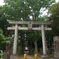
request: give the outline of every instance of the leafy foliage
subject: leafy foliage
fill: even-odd
[[[6,48],[6,41],[10,40],[8,41],[12,42],[12,38],[10,37],[5,37],[3,34],[3,32],[0,28],[0,50],[5,50]]]
[[[52,22],[53,20],[52,26],[54,33],[54,35],[59,35],[58,32],[59,34],[59,2],[55,4],[49,9],[49,13],[51,14],[49,18]]]
[[[3,7],[0,7],[0,28],[3,29],[3,34],[5,34],[0,37],[3,39],[3,42],[6,42],[6,40],[9,40],[12,41],[12,40],[9,39],[13,39],[9,37],[4,37],[4,35],[6,36],[11,35],[9,33],[7,33],[7,27],[9,25],[6,20],[9,19],[9,20],[21,20],[21,21],[25,21],[25,20],[28,21],[31,20],[31,21],[40,21],[39,19],[42,19],[46,17],[40,18],[39,17],[41,13],[40,13],[41,8],[47,8],[50,7],[50,4],[55,1],[54,0],[4,0],[5,1],[5,5]],[[27,39],[31,39],[33,42],[35,37],[35,41],[36,39],[39,39],[40,34],[39,34],[41,32],[37,31],[36,34],[35,31],[30,34],[30,33],[27,35],[28,36]],[[23,44],[24,43],[24,32],[21,33],[21,39],[22,39],[22,41],[21,44],[23,44],[24,47],[24,44]],[[36,36],[34,37],[34,36]],[[1,43],[3,45],[2,43]],[[26,33],[27,34],[27,33]],[[32,39],[33,39],[33,40]],[[5,41],[4,41],[5,40]],[[5,47],[5,46],[4,47]]]
[[[3,32],[0,28],[0,49],[4,49],[3,48],[5,49],[5,47],[3,47],[5,44],[5,39],[6,41],[4,34],[3,36]]]
[[[17,0],[5,0],[5,10],[6,8],[5,14],[7,18],[7,19],[16,20],[38,20],[40,14],[40,10],[41,8],[45,8],[49,7],[52,2],[54,2],[54,0],[19,0],[21,1]],[[31,15],[32,18],[30,18]]]

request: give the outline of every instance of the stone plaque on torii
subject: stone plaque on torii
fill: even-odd
[[[50,28],[44,26],[47,25],[51,24],[51,21],[47,22],[43,22],[35,21],[15,21],[7,20],[10,24],[14,24],[16,26],[9,27],[6,29],[11,30],[15,30],[15,34],[13,47],[13,55],[15,55],[17,50],[17,44],[18,34],[18,30],[41,30],[42,34],[42,39],[43,51],[43,55],[46,55],[47,53],[46,49],[46,45],[45,41],[46,43],[45,38],[45,32],[43,31],[48,30],[53,30]],[[17,26],[20,24],[21,26],[21,24],[25,25],[23,24],[29,25],[26,27]],[[33,27],[33,25],[39,25],[41,27]]]

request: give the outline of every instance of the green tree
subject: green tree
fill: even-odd
[[[41,14],[40,10],[44,8],[45,8],[45,9],[49,7],[50,5],[54,0],[3,0],[5,1],[5,5],[3,7],[3,11],[4,9],[2,16],[3,14],[4,19],[15,20],[19,20],[23,21],[21,20],[26,21],[24,20],[28,21],[30,20],[33,21],[40,21],[39,18],[40,14]],[[35,33],[37,32],[33,32]],[[37,34],[35,34],[35,35],[36,35]],[[37,41],[36,40],[36,42],[37,42]]]
[[[10,40],[8,41],[12,42],[12,37],[5,37],[2,30],[0,28],[0,50],[5,50],[6,48],[6,41]],[[11,44],[12,44],[12,43],[11,42]]]
[[[39,18],[38,20],[40,13],[41,15],[40,10],[44,8],[45,8],[45,9],[49,7],[52,2],[54,2],[54,0],[19,0],[21,1],[17,0],[5,0],[5,9],[6,7],[5,16],[8,18],[6,19],[15,20],[36,20],[34,21],[39,20]],[[30,17],[31,15],[31,19]]]
[[[5,6],[0,6],[0,27],[2,30],[4,35],[7,36],[8,34],[7,29],[8,23],[5,16]]]
[[[20,21],[25,20],[23,21],[27,20],[26,21],[32,20],[30,21],[39,21],[39,15],[41,14],[40,11],[41,9],[45,8],[45,9],[49,7],[50,5],[54,0],[19,0],[21,1],[17,0],[5,0],[5,4],[6,8],[5,15],[7,19],[16,20],[22,20]],[[37,39],[36,41],[37,37],[35,40],[35,46],[36,50],[35,50],[37,53]],[[33,36],[35,34],[36,36],[36,34],[35,30]],[[8,11],[7,12],[7,10],[8,10]]]
[[[57,3],[55,3],[49,10],[50,15],[49,20],[53,21],[52,26],[54,35],[58,35],[59,36],[58,32],[59,34],[59,2]]]
[[[0,49],[4,50],[5,48],[5,41],[6,39],[4,35],[3,36],[3,32],[0,28]]]

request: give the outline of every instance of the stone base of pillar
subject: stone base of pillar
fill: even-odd
[[[42,59],[49,59],[49,56],[47,55],[42,55]]]
[[[11,57],[9,58],[13,59],[17,59],[19,57],[16,55],[11,55]]]

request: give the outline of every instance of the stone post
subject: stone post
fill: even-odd
[[[55,59],[59,59],[59,37],[57,36],[56,36],[52,39],[54,39],[54,57]]]
[[[16,23],[15,28],[15,34],[13,46],[13,55],[16,55],[17,48],[17,44],[18,34],[18,25]]]
[[[45,29],[43,23],[41,26],[42,36],[42,40],[43,50],[43,54],[42,58],[46,58],[47,56],[46,45],[45,35],[45,31],[44,33]]]
[[[10,59],[10,41],[7,41],[6,44],[6,59]]]

